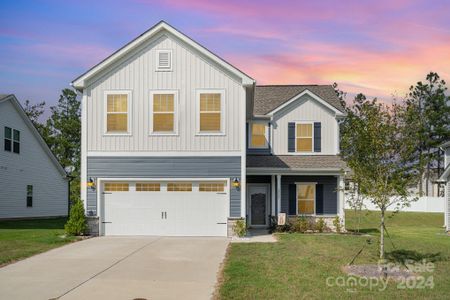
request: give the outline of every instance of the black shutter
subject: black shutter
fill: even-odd
[[[316,187],[316,214],[323,214],[324,198],[323,184],[317,184]]]
[[[319,122],[315,122],[314,125],[314,152],[321,152],[321,123]]]
[[[288,123],[288,152],[295,152],[295,123]]]
[[[249,149],[249,142],[250,134],[249,127],[250,129],[249,124],[249,123],[246,123],[246,148]]]
[[[296,215],[296,186],[295,184],[291,184],[290,183],[288,192],[289,204],[288,214],[291,215]]]

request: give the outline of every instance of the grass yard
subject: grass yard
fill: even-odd
[[[45,219],[23,220],[0,221],[0,266],[52,249],[74,241],[78,238],[74,237],[62,237],[64,234],[64,225],[67,218],[58,218],[56,219]]]
[[[232,244],[224,267],[223,282],[219,290],[219,298],[226,299],[365,299],[448,299],[450,295],[450,236],[443,234],[443,214],[425,213],[405,213],[398,214],[387,220],[387,229],[392,239],[394,247],[388,238],[386,242],[386,250],[392,259],[397,260],[407,257],[417,259],[428,258],[436,260],[434,272],[421,274],[427,282],[427,288],[401,288],[397,282],[389,282],[385,290],[380,292],[376,286],[371,288],[360,285],[353,287],[340,284],[349,278],[341,270],[366,243],[367,236],[353,235],[279,234],[279,242],[272,244]],[[356,260],[355,264],[377,263],[378,254],[379,216],[378,212],[369,212],[362,218],[361,231],[372,236],[373,243],[367,246]],[[347,211],[346,224],[347,230],[355,230],[357,226],[357,218],[354,212]],[[409,287],[421,285],[410,281]],[[429,288],[431,283],[435,284],[433,288]],[[339,277],[343,281],[335,281]],[[328,277],[331,284],[327,285]]]

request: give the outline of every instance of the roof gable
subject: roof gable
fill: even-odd
[[[339,114],[345,114],[344,109],[341,104],[340,101],[331,85],[263,85],[261,86],[256,86],[255,90],[254,105],[253,111],[254,115],[265,115],[278,110],[299,98],[304,94],[308,94],[317,100],[322,102],[331,109],[336,111]]]
[[[144,43],[151,39],[153,37],[165,31],[169,33],[190,46],[209,59],[210,59],[225,69],[238,77],[242,79],[242,85],[254,85],[255,80],[204,47],[176,29],[164,21],[161,21],[139,36],[87,71],[72,81],[71,85],[75,87],[76,89],[81,90],[85,87],[86,81],[93,77],[106,68],[110,66]]]
[[[65,171],[48,146],[29,118],[28,117],[16,97],[12,94],[7,95],[3,94],[0,94],[0,103],[2,102],[9,101],[30,130],[32,134],[37,140],[46,154],[47,154],[50,159],[63,177],[66,177],[67,175]]]

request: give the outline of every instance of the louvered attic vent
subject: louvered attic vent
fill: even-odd
[[[169,50],[159,50],[157,53],[157,70],[162,71],[170,71],[172,68],[171,59],[172,57],[171,56],[172,52]]]

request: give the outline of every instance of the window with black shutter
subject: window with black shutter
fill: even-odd
[[[26,203],[27,207],[32,207],[33,205],[33,186],[31,185],[27,185],[27,194]]]

